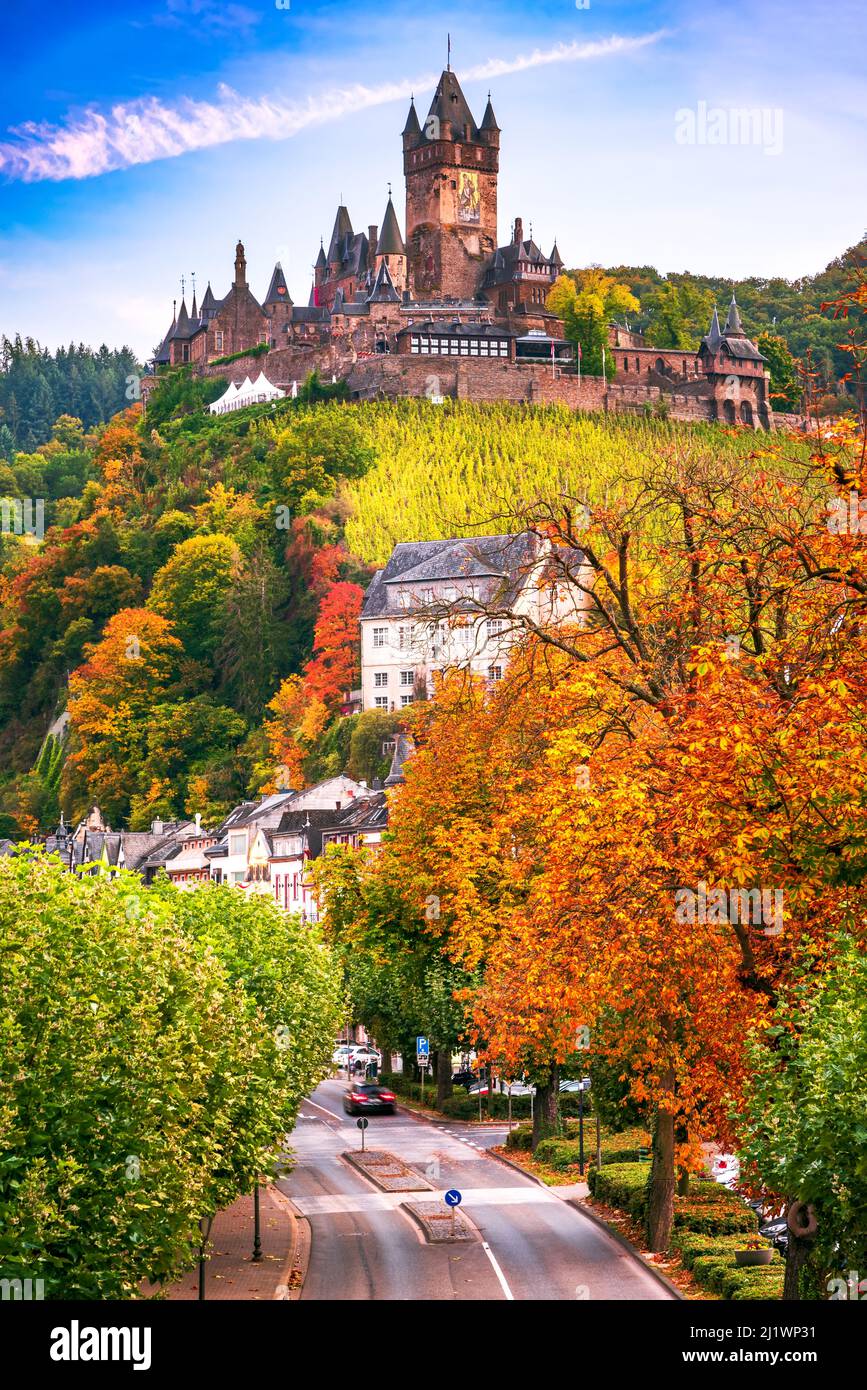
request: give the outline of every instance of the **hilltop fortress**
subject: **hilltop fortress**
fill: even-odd
[[[184,298],[154,358],[154,369],[189,363],[199,371],[240,381],[263,371],[274,384],[289,390],[315,369],[328,378],[345,378],[353,399],[413,396],[536,403],[559,402],[580,410],[643,411],[664,406],[673,417],[774,428],[765,358],[744,333],[734,299],[722,329],[715,309],[709,330],[696,352],[651,348],[628,326],[611,325],[608,346],[617,372],[613,381],[581,373],[560,321],[545,308],[547,296],[564,264],[556,243],[546,255],[516,216],[508,244],[498,242],[498,182],[501,132],[489,97],[481,123],[477,125],[455,74],[448,67],[442,74],[423,125],[412,99],[402,137],[405,190],[405,237],[390,192],[381,224],[354,231],[347,207],[339,205],[327,251],[323,240],[316,257],[308,305],[293,304],[281,264],[275,266],[264,300],[258,301],[247,283],[244,245],[236,245],[233,283],[224,298],[217,300],[209,284],[199,306],[195,294],[189,311]]]

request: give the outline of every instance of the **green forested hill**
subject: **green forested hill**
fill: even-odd
[[[214,418],[201,407],[221,386],[180,376],[161,385],[144,420],[137,406],[90,431],[66,414],[55,422],[49,441],[0,465],[0,495],[45,498],[45,535],[0,535],[0,836],[46,831],[56,820],[60,805],[73,818],[97,799],[112,822],[140,828],[154,818],[201,812],[206,824],[217,821],[233,803],[267,785],[278,763],[307,781],[354,764],[359,776],[374,776],[386,715],[339,717],[344,692],[357,684],[358,615],[366,582],[396,541],[517,528],[519,504],[566,491],[593,502],[662,449],[749,453],[765,445],[753,435],[651,419],[576,415],[565,409],[416,401],[356,405],[306,399]],[[72,730],[61,751],[42,744],[51,721],[68,706]]]
[[[675,318],[680,310],[691,346],[696,346],[708,327],[708,306],[714,302],[722,309],[735,293],[746,332],[756,339],[763,331],[781,335],[795,359],[805,360],[809,352],[824,385],[831,390],[851,368],[851,358],[838,348],[847,326],[834,318],[832,309],[822,309],[822,304],[828,304],[854,288],[859,274],[867,265],[867,235],[818,273],[794,279],[751,277],[739,280],[684,272],[662,275],[652,266],[615,266],[605,272],[628,285],[641,304],[641,311],[632,325],[647,332],[649,341],[658,346],[678,346],[671,338],[671,290],[678,290],[680,304],[675,306]],[[860,330],[863,338],[865,327],[862,316]]]

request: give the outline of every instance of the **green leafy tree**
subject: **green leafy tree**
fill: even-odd
[[[758,336],[757,346],[767,360],[767,366],[771,374],[771,404],[774,409],[782,411],[794,411],[799,408],[802,397],[802,391],[797,379],[795,361],[787,346],[784,338],[778,334],[764,332]]]
[[[223,638],[229,597],[239,572],[240,552],[235,542],[228,536],[214,534],[193,536],[177,545],[170,559],[155,576],[148,607],[171,621],[188,657],[201,662],[210,662]]]
[[[796,1298],[805,1292],[802,1266],[808,1261],[824,1298],[827,1280],[853,1270],[867,1271],[867,1017],[863,1004],[867,993],[867,958],[861,945],[845,935],[839,938],[829,967],[816,986],[810,961],[799,980],[778,1003],[772,1026],[750,1046],[746,1109],[736,1118],[744,1137],[740,1151],[770,1191],[813,1207],[816,1220],[815,1240],[808,1246],[798,1238],[790,1241],[786,1275],[786,1297]]]
[[[239,895],[220,887],[186,895],[166,888],[150,893],[135,876],[79,878],[58,864],[21,854],[0,860],[0,1126],[4,1159],[0,1172],[0,1266],[5,1277],[44,1279],[46,1298],[136,1298],[141,1280],[170,1280],[193,1261],[200,1238],[199,1225],[272,1169],[306,1084],[333,1034],[335,994],[326,951],[282,919],[291,947],[280,947],[276,925],[248,933],[249,955],[227,949]],[[254,985],[266,982],[290,1008],[296,996],[292,1057]],[[275,908],[265,903],[248,908],[242,921],[264,921]]]
[[[644,332],[645,340],[650,346],[688,351],[697,350],[702,337],[707,331],[714,305],[714,294],[685,277],[679,280],[670,279],[651,291],[641,302],[642,312],[647,315],[647,325]]]

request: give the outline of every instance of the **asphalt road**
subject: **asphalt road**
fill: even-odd
[[[491,1129],[446,1122],[431,1123],[400,1109],[395,1116],[370,1116],[366,1145],[388,1150],[427,1175],[441,1192],[457,1187],[463,1194],[462,1209],[480,1230],[482,1240],[454,1245],[429,1245],[400,1204],[406,1195],[381,1193],[339,1156],[361,1145],[356,1121],[342,1112],[343,1083],[329,1079],[304,1103],[292,1141],[297,1166],[279,1185],[311,1225],[311,1253],[302,1299],[399,1300],[461,1299],[656,1300],[672,1296],[638,1260],[566,1199],[569,1189],[546,1189],[487,1155],[484,1148],[503,1139],[505,1126]]]

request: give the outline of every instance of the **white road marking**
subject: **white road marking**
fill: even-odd
[[[434,1201],[443,1194],[426,1190],[393,1193],[381,1192],[342,1194],[322,1194],[308,1197],[292,1195],[294,1204],[303,1215],[328,1215],[369,1210],[393,1210],[408,1201]],[[558,1202],[545,1188],[529,1187],[523,1188],[488,1188],[463,1190],[463,1204],[467,1206],[509,1206]]]
[[[483,1248],[490,1262],[507,1301],[514,1301],[514,1296],[507,1282],[502,1270],[487,1241],[482,1241]]]

